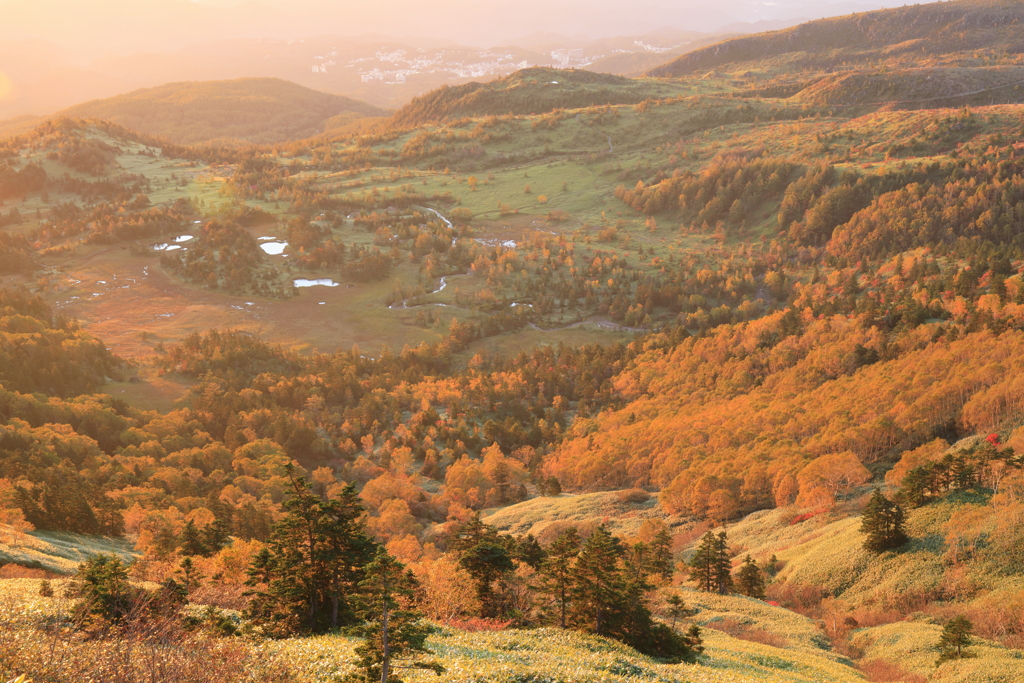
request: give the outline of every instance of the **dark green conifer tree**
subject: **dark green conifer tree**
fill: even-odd
[[[708,592],[714,592],[717,588],[717,539],[711,531],[706,531],[689,562],[691,579],[695,581],[699,589]]]
[[[546,554],[544,549],[532,534],[527,534],[516,539],[516,545],[514,555],[516,559],[530,566],[534,569],[539,569],[545,560]]]
[[[754,560],[747,554],[743,564],[738,571],[734,583],[739,593],[751,597],[763,600],[765,596],[765,583],[763,573]]]
[[[617,639],[646,654],[674,661],[694,661],[697,654],[688,644],[686,637],[680,635],[666,625],[654,621],[646,600],[646,594],[652,588],[643,575],[638,576],[623,563],[624,550],[618,540],[601,524],[584,544],[576,561],[574,585],[571,595],[573,624],[583,630]]]
[[[940,655],[936,663],[937,667],[946,661],[957,659],[970,658],[975,657],[975,654],[966,649],[973,644],[973,623],[964,616],[959,616],[952,619],[944,625],[938,645]]]
[[[283,504],[288,514],[275,526],[268,546],[258,554],[249,570],[248,585],[253,586],[247,617],[274,635],[283,636],[298,632],[320,632],[357,621],[350,598],[363,578],[365,566],[373,559],[377,546],[369,537],[362,521],[363,509],[353,486],[347,486],[338,497],[325,500],[313,494],[310,485],[289,466],[288,471],[292,484],[291,497]]]
[[[182,560],[176,573],[180,575],[182,584],[186,593],[190,592],[201,585],[201,582],[204,577],[198,569],[190,556],[186,556]]]
[[[697,583],[699,588],[708,592],[729,593],[732,588],[731,561],[729,555],[726,532],[722,531],[717,536],[708,530],[703,537],[694,555],[690,560],[691,576]]]
[[[671,581],[674,571],[672,560],[672,538],[667,529],[660,529],[650,544],[650,554],[647,568],[649,573],[656,576],[666,583]]]
[[[215,554],[229,543],[230,539],[229,523],[223,518],[217,518],[202,531],[202,540],[207,556]]]
[[[866,550],[877,553],[900,547],[906,543],[908,539],[904,530],[905,514],[901,506],[887,499],[879,489],[875,490],[862,515],[861,532],[867,535],[863,545]]]
[[[356,648],[358,673],[348,679],[354,683],[400,683],[401,679],[396,674],[396,669],[430,669],[439,675],[445,671],[438,663],[414,661],[418,655],[431,653],[424,645],[432,627],[421,619],[422,615],[410,608],[417,583],[411,572],[383,549],[378,549],[374,559],[365,568],[365,577],[359,584],[360,614],[365,621],[363,628],[366,641]]]
[[[195,526],[193,522],[189,519],[186,523],[179,537],[178,546],[181,553],[187,557],[192,556],[203,556],[207,555],[207,546],[204,542],[201,533]]]
[[[570,527],[559,535],[547,550],[547,556],[540,570],[540,592],[549,597],[552,603],[544,610],[560,627],[567,628],[567,617],[571,602],[571,596],[575,588],[575,562],[580,549],[581,542],[575,527]]]
[[[115,624],[121,624],[139,608],[139,599],[145,592],[133,587],[129,584],[127,569],[120,559],[113,555],[100,554],[92,557],[81,564],[78,570],[77,577],[81,583],[79,595],[81,599],[76,605],[74,612],[76,619],[81,623],[86,624],[99,619]]]
[[[499,535],[496,530],[483,523],[478,512],[468,522],[457,529],[451,543],[452,549],[459,552],[459,565],[467,571],[474,580],[482,616],[487,617],[496,617],[500,611],[497,599],[493,588],[494,582],[504,574],[513,570],[514,566],[509,546],[511,539],[506,540]]]
[[[575,568],[574,587],[571,597],[576,623],[587,630],[600,635],[609,635],[620,629],[626,607],[627,587],[619,564],[624,550],[618,540],[609,533],[604,525],[600,525],[584,543],[578,557]]]
[[[716,588],[717,592],[723,595],[727,594],[732,591],[733,584],[732,579],[731,564],[726,531],[721,531],[716,538]]]

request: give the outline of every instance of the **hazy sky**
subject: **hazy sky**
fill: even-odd
[[[54,43],[72,55],[85,59],[101,55],[171,49],[192,43],[227,38],[296,38],[321,34],[356,35],[366,33],[443,38],[469,45],[490,46],[540,31],[594,37],[640,34],[661,28],[712,31],[730,23],[802,17],[812,18],[906,4],[901,0],[852,0],[812,2],[805,0],[657,0],[639,3],[631,0],[267,0],[248,2],[223,0],[0,0],[0,41],[43,40]]]
[[[369,57],[383,41],[371,36],[397,38],[404,46],[435,47],[453,42],[470,48],[512,45],[534,51],[534,63],[543,63],[545,51],[583,44],[587,40],[665,32],[658,44],[675,45],[681,31],[746,33],[791,25],[799,21],[903,5],[905,0],[549,0],[545,0],[194,0],[0,0],[0,120],[26,115],[47,115],[74,104],[180,80],[209,80],[271,75],[311,87],[371,101],[381,106],[396,106],[417,94],[452,80],[420,80],[390,89],[364,87],[353,67],[348,77],[335,68],[330,77],[310,75],[323,45],[347,55],[344,36],[363,37],[350,42],[351,50],[370,49]],[[257,42],[266,39],[277,40],[273,46]]]

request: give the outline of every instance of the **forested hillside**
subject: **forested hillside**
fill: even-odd
[[[978,50],[1016,54],[1023,45],[1019,25],[1024,17],[1024,11],[1017,3],[1006,0],[954,0],[950,2],[928,3],[818,20],[778,31],[734,38],[695,50],[647,73],[656,77],[676,77],[702,74],[710,70],[725,69],[733,65],[749,68],[771,66],[777,71],[795,71],[805,69],[820,71],[880,61],[895,61],[905,66],[920,66],[923,60],[951,61]]]
[[[500,658],[528,649],[546,662],[579,659],[596,680],[1016,680],[1024,628],[1024,565],[1019,552],[1024,470],[1024,195],[1019,104],[947,103],[965,87],[1002,88],[1020,67],[1009,47],[1015,8],[995,3],[952,2],[838,19],[757,37],[732,47],[690,55],[697,77],[634,80],[576,71],[530,69],[496,82],[430,92],[365,134],[346,129],[278,145],[178,144],[110,123],[63,118],[0,144],[0,554],[15,576],[29,571],[30,544],[105,533],[132,563],[84,551],[80,585],[17,613],[21,639],[0,640],[24,667],[42,665],[43,615],[71,609],[65,651],[81,657],[82,634],[120,644],[136,608],[210,648],[229,642],[248,667],[267,655],[287,681],[381,674],[382,609],[396,622],[413,676],[456,680],[475,665],[483,681],[539,677],[536,660]],[[850,24],[863,28],[857,59],[890,59],[862,71],[829,73],[848,47],[824,48]],[[779,41],[799,47],[800,73],[785,64]],[[903,63],[924,46],[935,65]],[[894,107],[906,86],[917,105]],[[443,626],[430,634],[418,614]]]

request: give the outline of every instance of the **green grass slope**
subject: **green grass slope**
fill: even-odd
[[[919,680],[939,680],[945,683],[1015,683],[1024,679],[1024,659],[1019,651],[996,646],[983,641],[973,644],[970,649],[974,657],[945,663],[937,668],[936,663],[938,652],[936,646],[942,630],[940,623],[923,617],[921,620],[907,621],[856,630],[853,636],[853,644],[864,651],[863,661],[899,661],[903,669],[919,676]]]
[[[384,111],[363,102],[340,96],[320,92],[277,78],[248,78],[229,81],[205,81],[172,83],[78,105],[59,112],[58,116],[104,119],[144,133],[159,135],[181,144],[192,144],[217,139],[240,139],[258,143],[272,143],[304,138],[323,132],[327,121],[347,112],[364,117],[382,116]]]
[[[689,591],[686,602],[695,613],[692,622],[702,625],[705,651],[697,664],[666,664],[645,656],[614,640],[552,628],[471,632],[449,627],[438,627],[426,644],[446,672],[439,677],[429,671],[403,670],[402,680],[415,681],[498,683],[641,683],[814,683],[819,682],[852,683],[863,680],[848,660],[829,650],[812,620],[762,602],[733,596],[700,595]],[[362,639],[331,634],[313,637],[295,637],[256,644],[261,659],[271,659],[281,669],[287,668],[296,683],[311,683],[341,679],[354,671],[355,651]],[[0,579],[0,618],[32,639],[30,633],[55,615],[66,613],[71,605],[63,596],[67,581],[54,581],[55,597],[40,597],[38,579]],[[745,624],[776,639],[774,644],[754,641],[745,633],[734,636],[721,630],[722,622]],[[0,675],[4,675],[6,662],[0,661]]]
[[[1011,66],[970,68],[948,67],[850,72],[826,76],[795,95],[793,100],[818,105],[876,105],[890,103],[905,108],[929,108],[1017,103],[1024,99],[1024,68]]]
[[[65,532],[34,531],[26,533],[4,532],[7,527],[0,527],[0,565],[9,563],[45,569],[56,573],[69,574],[74,573],[81,562],[97,554],[115,554],[129,562],[137,556],[133,549],[133,542],[124,539],[90,536]]]
[[[447,671],[439,677],[427,671],[409,671],[402,679],[410,681],[517,683],[532,681],[551,683],[670,683],[807,683],[825,681],[844,683],[864,680],[855,670],[824,650],[778,648],[733,637],[712,629],[705,631],[706,652],[698,664],[662,664],[619,643],[608,639],[549,628],[492,632],[467,632],[455,629],[443,628],[428,640],[427,646]],[[298,681],[321,681],[349,673],[359,640],[334,636],[296,638],[269,644],[267,650],[278,655],[294,669]]]
[[[606,492],[533,498],[514,505],[496,509],[485,515],[485,521],[503,532],[519,535],[530,533],[546,542],[552,539],[562,530],[570,526],[583,530],[591,529],[604,522],[613,533],[620,536],[633,536],[645,519],[665,519],[665,514],[653,496],[645,498],[646,493],[628,492]]]
[[[662,96],[665,86],[608,74],[602,74],[579,70],[562,70],[536,67],[525,69],[489,83],[474,82],[458,86],[440,88],[415,99],[396,112],[393,120],[396,125],[406,127],[417,126],[430,122],[458,119],[462,117],[511,114],[524,115],[544,113],[558,108],[569,109],[598,105],[635,104],[649,98]]]
[[[978,50],[999,51],[1015,54],[1024,42],[1019,25],[1024,18],[1024,5],[1006,0],[957,0],[953,2],[922,4],[813,21],[788,29],[732,39],[693,51],[648,72],[651,77],[678,77],[703,73],[712,70],[733,70],[740,67],[756,68],[787,63],[795,68],[829,68],[892,58],[912,64],[931,56]]]

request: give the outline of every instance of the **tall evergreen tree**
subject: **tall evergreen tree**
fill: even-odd
[[[364,628],[366,641],[355,649],[360,672],[348,679],[354,683],[402,683],[394,671],[399,668],[429,669],[440,675],[445,670],[437,663],[413,661],[408,664],[397,664],[395,660],[406,660],[430,652],[424,644],[432,628],[422,620],[422,615],[410,608],[417,583],[411,572],[383,549],[378,549],[374,559],[365,568],[365,577],[359,584],[361,608],[360,612],[365,621]]]
[[[609,635],[620,627],[626,607],[627,587],[621,571],[620,561],[623,551],[619,541],[609,533],[604,525],[600,525],[584,543],[576,563],[574,585],[571,597],[577,622],[588,630],[599,635]]]
[[[739,593],[747,596],[763,600],[765,596],[765,583],[763,573],[754,560],[748,554],[739,570],[738,570],[735,581],[735,585]]]
[[[190,592],[199,586],[204,578],[190,556],[186,556],[182,560],[176,573],[180,574],[182,580],[182,584],[186,593]]]
[[[731,561],[729,555],[726,532],[722,531],[717,536],[709,530],[703,537],[694,555],[690,560],[691,574],[701,590],[723,594],[729,593],[732,588]]]
[[[288,471],[292,484],[291,497],[283,504],[288,513],[274,528],[269,544],[255,559],[250,569],[247,584],[254,587],[247,616],[274,635],[286,635],[297,632],[322,632],[330,628],[353,623],[356,618],[349,599],[364,576],[364,568],[374,557],[377,545],[369,538],[362,521],[363,510],[353,486],[347,486],[338,497],[326,501],[312,493],[310,485],[289,466]]]
[[[201,533],[195,526],[193,522],[189,519],[186,523],[179,537],[178,543],[178,547],[181,553],[186,556],[205,556],[209,554],[207,546],[204,542]]]
[[[504,574],[513,570],[514,566],[509,548],[509,541],[499,536],[496,530],[482,522],[478,512],[468,522],[457,529],[451,545],[459,554],[459,565],[473,577],[483,617],[496,617],[500,611],[494,591],[494,583]]]
[[[717,539],[711,531],[706,531],[689,562],[691,578],[695,581],[699,589],[708,592],[714,592],[717,588]]]
[[[733,584],[732,579],[731,564],[726,531],[721,531],[716,538],[716,559],[715,563],[716,573],[716,588],[717,592],[723,595],[727,594],[732,591]]]
[[[546,553],[544,549],[532,534],[527,534],[516,539],[514,558],[530,566],[534,569],[540,569],[546,557]]]
[[[905,514],[901,506],[889,500],[883,495],[879,489],[875,489],[870,500],[863,513],[860,531],[867,535],[863,545],[866,550],[877,553],[900,547],[906,543],[908,539],[904,530]]]
[[[656,576],[665,583],[671,582],[674,571],[672,560],[672,538],[667,529],[660,529],[650,544],[650,557],[648,567],[649,573]]]
[[[202,541],[208,556],[216,553],[228,544],[230,540],[230,530],[229,523],[223,518],[217,518],[202,530]]]
[[[547,550],[547,556],[540,570],[541,583],[538,590],[551,597],[553,603],[550,610],[560,627],[567,628],[567,617],[571,602],[571,596],[575,587],[575,562],[580,549],[581,542],[575,527],[570,527],[559,535]]]
[[[601,524],[584,544],[576,562],[574,587],[571,593],[573,624],[581,629],[620,640],[646,654],[674,661],[694,661],[698,653],[688,645],[688,639],[667,626],[654,621],[645,597],[651,586],[642,574],[638,579],[634,572],[623,565],[624,550],[618,540]]]

